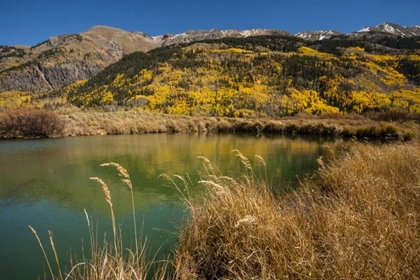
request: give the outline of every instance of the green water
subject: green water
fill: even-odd
[[[48,230],[53,229],[55,243],[63,266],[71,250],[72,254],[81,255],[82,239],[88,244],[88,232],[83,208],[92,216],[93,221],[98,222],[100,233],[111,232],[109,209],[100,186],[88,177],[97,176],[104,180],[112,192],[112,199],[117,219],[127,230],[123,233],[126,240],[131,239],[131,217],[130,190],[121,183],[114,168],[98,166],[105,162],[117,162],[127,169],[132,179],[136,205],[137,225],[143,224],[143,235],[148,237],[152,253],[159,248],[161,253],[168,254],[173,248],[176,241],[176,232],[181,220],[185,215],[185,210],[176,192],[168,182],[158,176],[163,173],[170,175],[179,174],[188,174],[193,181],[198,180],[198,171],[202,169],[202,162],[197,156],[207,157],[222,171],[228,175],[237,172],[240,167],[239,160],[231,151],[238,148],[253,164],[255,154],[265,158],[268,169],[268,179],[279,188],[297,184],[296,176],[303,177],[317,169],[317,158],[321,156],[327,159],[337,155],[344,145],[344,141],[314,138],[276,136],[181,134],[152,134],[146,135],[107,136],[36,140],[0,141],[0,279],[36,279],[39,275],[42,279],[48,271],[41,251],[34,236],[28,227],[29,224],[38,232],[47,252],[51,256],[48,235]],[[260,169],[255,165],[256,173]]]

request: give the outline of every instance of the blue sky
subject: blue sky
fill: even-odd
[[[180,33],[193,29],[237,29],[266,28],[283,30],[293,33],[303,31],[325,29],[336,29],[342,32],[347,33],[361,29],[366,26],[373,26],[385,22],[392,22],[404,25],[420,25],[420,0],[414,0],[232,0],[144,0],[140,1],[126,0],[111,1],[107,0],[0,0],[0,45],[34,45],[47,39],[52,36],[74,33],[80,33],[96,25],[105,25],[120,28],[131,31],[142,31],[151,35],[157,35],[167,33]]]

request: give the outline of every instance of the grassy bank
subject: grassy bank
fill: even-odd
[[[382,139],[387,138],[391,139],[406,140],[410,139],[417,134],[418,127],[416,119],[406,118],[394,120],[376,115],[369,117],[358,115],[349,115],[345,116],[337,115],[312,116],[306,115],[298,115],[293,117],[278,119],[262,119],[199,117],[192,117],[177,115],[168,115],[136,110],[130,111],[104,112],[75,112],[61,115],[66,123],[66,127],[63,132],[65,136],[121,134],[163,133],[184,132],[224,132],[279,133],[321,135]]]
[[[369,115],[358,115],[354,114],[344,115],[337,114],[319,115],[311,115],[299,114],[295,116],[280,119],[250,118],[195,117],[154,113],[141,110],[116,111],[112,112],[96,111],[83,111],[71,109],[52,112],[44,110],[26,109],[17,109],[0,113],[0,138],[28,138],[62,136],[78,136],[128,134],[159,133],[192,132],[222,132],[226,133],[247,132],[256,134],[265,133],[297,134],[320,135],[377,139],[408,140],[418,135],[420,118],[420,114],[400,112],[373,113]]]
[[[420,277],[420,157],[419,144],[409,144],[387,145],[379,147],[359,145],[348,155],[329,166],[322,165],[317,176],[303,182],[303,186],[296,192],[275,198],[264,180],[257,179],[248,160],[238,153],[244,166],[243,176],[236,180],[219,174],[209,162],[204,161],[207,172],[200,183],[208,189],[205,199],[192,196],[184,198],[192,216],[182,228],[175,261],[176,279],[387,279],[415,279]]]
[[[173,181],[189,211],[185,221],[181,226],[179,243],[173,261],[147,262],[147,245],[137,232],[134,201],[131,201],[134,221],[133,248],[123,248],[121,231],[114,218],[112,196],[106,184],[100,178],[92,177],[102,189],[111,214],[113,238],[108,242],[101,241],[90,219],[86,213],[90,236],[90,255],[77,260],[69,260],[70,268],[60,272],[60,262],[57,258],[51,231],[50,241],[56,260],[46,260],[52,279],[149,279],[155,268],[157,272],[153,279],[386,279],[418,279],[420,275],[420,142],[411,142],[402,144],[380,145],[356,144],[349,153],[327,165],[319,159],[320,167],[318,173],[301,181],[301,187],[294,192],[274,195],[266,177],[264,160],[256,155],[253,164],[238,151],[233,151],[241,164],[241,173],[235,178],[224,176],[207,158],[202,158],[204,171],[198,184],[191,183],[191,179],[178,176],[168,179]],[[116,163],[109,163],[101,165],[114,167],[124,183],[133,192],[131,180],[126,170]],[[58,274],[53,271],[56,263]],[[195,196],[195,187],[200,194]]]

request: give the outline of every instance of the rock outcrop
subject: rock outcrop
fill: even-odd
[[[336,35],[342,35],[344,34],[340,32],[335,30],[327,30],[329,31],[323,30],[319,30],[315,31],[312,31],[300,32],[294,35],[297,37],[307,40],[314,41],[328,39]]]
[[[163,36],[161,40],[161,45],[165,46],[174,44],[187,43],[204,40],[212,40],[219,39],[227,37],[239,38],[243,38],[253,36],[276,35],[282,35],[293,36],[292,34],[285,31],[268,29],[255,29],[239,31],[234,29],[230,30],[224,30],[212,29],[210,30],[191,30],[181,34],[174,35],[168,34]]]
[[[161,46],[150,36],[141,32],[130,32],[120,29],[102,26],[96,26],[80,34],[73,34],[53,37],[37,45],[30,48],[19,49],[19,51],[11,50],[5,55],[0,58],[0,80],[0,91],[16,90],[34,92],[42,92],[52,90],[77,81],[91,78],[110,64],[118,61],[123,55],[131,53],[135,51],[146,51]]]

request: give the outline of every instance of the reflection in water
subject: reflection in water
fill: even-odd
[[[162,250],[168,253],[176,238],[174,234],[184,211],[179,198],[174,190],[162,179],[157,179],[160,174],[189,174],[193,181],[198,179],[198,172],[201,168],[202,162],[197,156],[205,156],[227,175],[234,174],[240,171],[239,159],[235,157],[231,151],[235,149],[239,150],[254,163],[254,154],[263,157],[266,162],[269,180],[276,186],[283,187],[296,184],[296,176],[302,177],[314,171],[317,167],[316,159],[320,156],[326,159],[333,157],[343,146],[343,140],[330,140],[323,138],[290,137],[274,135],[270,136],[187,134],[136,135],[15,141],[0,141],[0,225],[0,279],[32,279],[44,274],[43,269],[45,265],[41,251],[27,225],[35,227],[46,247],[49,243],[47,230],[53,228],[58,249],[63,260],[72,246],[72,252],[80,255],[81,239],[88,240],[87,227],[83,209],[93,216],[94,221],[98,221],[101,232],[110,231],[109,210],[100,187],[88,178],[93,176],[102,178],[111,190],[114,209],[120,222],[124,223],[124,228],[131,228],[132,224],[131,218],[130,191],[120,180],[115,169],[111,167],[100,167],[101,162],[117,162],[127,169],[133,182],[138,224],[144,223],[143,234],[151,239],[153,251],[164,243]],[[128,232],[124,235],[129,238],[132,234]]]

